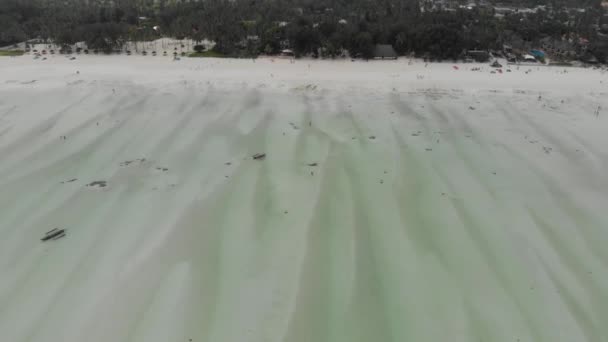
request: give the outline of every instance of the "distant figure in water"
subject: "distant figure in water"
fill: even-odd
[[[114,88],[112,89],[113,93],[115,93],[115,89]]]
[[[80,72],[78,71],[75,73],[80,74]]]

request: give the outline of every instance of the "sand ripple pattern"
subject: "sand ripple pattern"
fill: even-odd
[[[298,91],[246,88],[233,92],[202,85],[151,86],[88,82],[82,85],[29,88],[25,97],[17,84],[0,95],[0,342],[135,341],[276,342],[477,341],[608,341],[608,176],[608,118],[594,116],[591,100],[546,92],[540,100],[537,93],[468,91],[443,89],[382,92]],[[42,243],[43,233],[58,226],[67,230],[66,238]],[[264,160],[251,159],[255,153],[266,153]],[[592,99],[608,107],[605,96]]]

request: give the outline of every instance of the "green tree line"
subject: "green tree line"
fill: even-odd
[[[474,49],[498,49],[512,41],[521,41],[534,44],[547,37],[558,40],[583,37],[590,42],[590,49],[604,60],[606,55],[605,38],[601,28],[607,26],[608,22],[599,0],[505,0],[500,3],[515,6],[547,6],[532,13],[513,12],[499,17],[492,4],[461,8],[458,4],[481,2],[455,0],[450,8],[429,0],[205,0],[198,1],[140,0],[0,0],[0,45],[10,45],[34,37],[64,45],[68,45],[83,41],[92,49],[111,51],[129,40],[150,40],[165,36],[181,39],[190,38],[199,41],[206,39],[214,41],[216,52],[231,56],[251,56],[264,53],[275,54],[286,48],[293,49],[297,56],[334,57],[348,51],[352,56],[371,57],[374,44],[391,44],[399,54],[413,54],[434,59],[454,59],[462,56],[463,51]],[[574,6],[585,11],[571,11],[569,7]]]

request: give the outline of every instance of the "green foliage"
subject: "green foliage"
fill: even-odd
[[[84,25],[79,29],[80,31],[75,35],[84,40],[88,47],[92,49],[96,49],[108,53],[118,48],[122,47],[127,30],[127,25],[115,23],[108,22],[104,23],[97,23]]]
[[[597,58],[599,62],[604,63],[608,63],[608,41],[603,41],[605,42],[596,42],[592,44],[589,48],[589,51]]]
[[[297,21],[295,25],[290,25],[288,37],[296,56],[308,55],[311,54],[316,56],[317,50],[321,47],[319,36],[319,32],[313,27],[313,23],[309,19],[301,17]]]
[[[221,58],[226,57],[225,55],[213,50],[210,50],[208,51],[197,52],[191,53],[187,56],[189,57],[193,57],[204,58],[204,57],[211,58]]]
[[[369,59],[373,57],[374,49],[374,45],[372,35],[368,32],[361,32],[355,37],[355,41],[353,50],[355,53],[355,55],[359,55],[365,59]]]
[[[540,47],[540,40],[548,37],[557,41],[577,40],[582,36],[590,41],[593,53],[603,60],[606,55],[605,41],[596,28],[608,23],[599,0],[502,0],[503,5],[534,7],[539,4],[548,6],[533,13],[512,13],[496,18],[493,7],[481,4],[472,10],[460,9],[449,11],[433,8],[433,1],[419,0],[386,0],[380,1],[358,0],[292,0],[288,1],[258,0],[153,1],[131,0],[109,1],[101,0],[0,0],[0,46],[9,45],[32,38],[39,38],[67,46],[84,40],[90,48],[109,52],[119,47],[127,40],[149,41],[164,36],[193,39],[198,42],[208,38],[216,43],[214,52],[228,56],[254,56],[262,53],[277,54],[284,49],[292,49],[297,56],[336,57],[346,50],[352,55],[372,58],[375,44],[391,44],[399,54],[414,54],[435,59],[453,59],[470,49],[500,49],[505,42],[520,50]],[[571,48],[582,54],[584,49],[573,42]],[[584,7],[586,11],[570,11],[571,7]],[[205,50],[195,46],[195,51],[201,53]],[[473,1],[459,1],[464,4]]]
[[[23,50],[0,50],[0,56],[4,56],[4,57],[8,56],[9,57],[17,56],[21,56],[25,53],[24,52]]]

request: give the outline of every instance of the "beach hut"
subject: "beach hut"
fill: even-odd
[[[373,55],[375,59],[396,59],[399,57],[398,56],[392,45],[388,44],[379,44],[375,46]]]
[[[482,63],[480,62],[485,62],[489,61],[490,57],[489,53],[487,51],[479,50],[470,50],[468,51],[467,52],[467,56],[474,59],[476,61]]]
[[[284,57],[293,57],[294,55],[294,54],[293,50],[289,49],[284,49],[282,50],[280,55]]]

